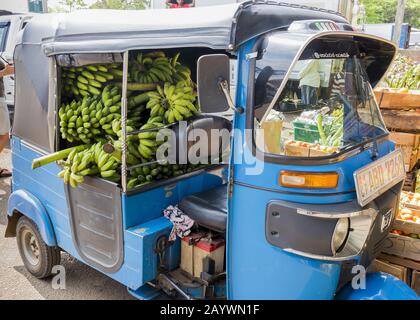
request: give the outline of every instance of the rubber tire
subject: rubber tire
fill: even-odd
[[[45,278],[50,276],[53,266],[60,264],[61,258],[61,250],[57,247],[53,247],[49,246],[44,242],[36,225],[33,221],[23,215],[18,221],[16,228],[16,235],[17,243],[20,255],[23,262],[27,270],[35,277],[40,279]],[[34,265],[27,260],[24,253],[22,246],[22,232],[24,228],[30,229],[34,235],[38,243],[40,253],[38,265]]]

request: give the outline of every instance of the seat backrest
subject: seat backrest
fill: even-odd
[[[184,121],[176,123],[169,127],[172,133],[170,139],[171,152],[169,156],[171,162],[175,161],[178,163],[195,162],[191,159],[209,160],[219,156],[229,148],[230,144],[230,134],[232,127],[231,121],[223,117],[211,115],[199,115]]]

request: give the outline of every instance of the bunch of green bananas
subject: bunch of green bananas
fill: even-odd
[[[77,141],[82,141],[85,143],[91,143],[96,137],[115,133],[112,129],[112,121],[121,118],[121,97],[117,87],[110,89],[107,85],[103,91],[102,96],[85,97],[81,100],[73,100],[71,103],[61,106],[59,110],[60,126],[60,131],[63,139],[70,142]],[[106,92],[105,99],[103,93]]]
[[[98,174],[103,178],[116,182],[120,181],[120,173],[119,175],[121,164],[121,152],[117,150],[111,149],[111,152],[106,152],[103,144],[94,144],[94,160],[98,168]]]
[[[164,179],[164,174],[169,172],[167,166],[159,165],[155,163],[150,164],[142,166],[134,169],[130,171],[127,184],[127,189],[131,189],[151,182],[155,180]]]
[[[102,117],[97,118],[96,115],[102,108],[100,101],[96,98],[92,97],[85,97],[83,100],[79,101],[74,100],[70,103],[66,105],[62,105],[59,110],[60,126],[60,130],[62,138],[70,142],[79,141],[86,143],[90,143],[90,141],[96,137],[101,135],[100,124],[98,119]]]
[[[126,162],[129,166],[132,165],[136,165],[142,162],[143,160],[138,151],[138,142],[136,136],[132,136],[135,138],[127,141],[127,145]],[[118,158],[121,163],[122,151],[122,142],[119,138],[118,140],[111,140],[110,145],[109,143],[108,147],[112,146],[111,148],[113,151],[113,155]]]
[[[154,158],[156,154],[157,147],[163,142],[157,141],[156,137],[158,133],[158,129],[164,127],[163,123],[155,121],[151,121],[147,123],[140,128],[140,130],[151,130],[149,131],[143,131],[138,134],[138,151],[141,156],[145,159],[149,160]]]
[[[63,94],[70,97],[76,97],[83,96],[81,97],[96,95],[100,95],[103,86],[110,81],[122,78],[121,64],[109,64],[105,65],[90,65],[78,67],[62,68],[62,81],[64,90]]]
[[[180,53],[178,52],[171,60],[171,64],[174,69],[173,80],[174,83],[177,83],[181,81],[185,81],[187,83],[192,86],[193,84],[191,77],[191,69],[184,65],[179,62]]]
[[[161,164],[154,163],[138,167],[130,171],[128,176],[127,189],[130,189],[144,185],[157,180],[166,179],[184,174],[190,172],[197,170],[206,166],[207,165],[179,164]]]
[[[186,119],[197,113],[195,85],[191,79],[191,70],[179,62],[180,53],[169,59],[163,51],[156,51],[138,54],[130,60],[129,71],[129,85],[127,95],[126,133],[141,130],[138,134],[127,135],[126,146],[126,161],[128,166],[145,165],[132,169],[128,174],[128,185],[129,189],[154,181],[184,174],[197,169],[202,166],[161,164],[155,163],[157,149],[163,141],[157,141],[158,130],[169,124]],[[80,67],[63,68],[62,78],[63,82],[62,96],[66,102],[59,108],[60,130],[62,138],[70,142],[82,142],[86,144],[86,149],[70,153],[59,176],[73,187],[83,182],[84,176],[97,176],[119,183],[121,178],[122,146],[121,110],[122,98],[121,84],[113,81],[122,81],[122,64],[96,64]],[[135,95],[136,90],[144,93]]]
[[[75,149],[69,154],[65,162],[63,162],[63,169],[58,175],[67,184],[69,183],[72,187],[76,187],[80,183],[84,183],[84,176],[98,176],[111,181],[119,183],[121,177],[119,173],[121,169],[122,148],[121,141],[117,140],[106,142],[103,139],[83,150],[79,151]],[[161,164],[150,162],[150,160],[142,157],[136,147],[135,141],[129,141],[127,147],[127,165],[145,164],[143,166],[132,169],[128,174],[127,188],[131,189],[157,180],[166,179],[197,170],[206,165],[178,164]]]
[[[150,117],[163,116],[166,123],[172,123],[184,120],[199,112],[197,108],[194,104],[196,99],[196,94],[193,88],[184,81],[179,81],[176,85],[166,82],[163,87],[158,85],[156,91],[147,92],[150,98],[145,108],[150,109]]]
[[[94,151],[93,147],[91,147],[82,151],[78,152],[74,150],[70,153],[66,160],[63,164],[64,168],[58,175],[59,177],[63,178],[65,184],[69,183],[73,187],[77,187],[77,183],[82,183],[84,180],[84,176],[95,175],[99,173],[99,171],[94,158]],[[102,144],[99,141],[98,144]]]
[[[172,66],[170,58],[166,57],[165,53],[161,51],[154,51],[156,52],[142,53],[138,53],[135,58],[131,62],[131,66],[129,74],[130,78],[130,82],[143,83],[155,83],[168,81],[170,82],[172,81],[172,77],[176,70]]]
[[[121,90],[118,86],[106,85],[99,96],[84,97],[82,100],[73,100],[71,103],[62,105],[59,110],[60,126],[60,131],[63,139],[70,142],[79,141],[86,143],[90,143],[97,137],[101,137],[105,135],[117,136],[121,137]],[[150,98],[144,93],[139,95],[129,97],[128,102],[128,112],[127,131],[130,132],[141,126],[140,117],[145,109],[144,103]]]
[[[121,161],[121,156],[120,151],[116,151],[109,153],[104,150],[105,143],[101,140],[82,151],[78,151],[74,150],[70,153],[65,162],[62,162],[64,169],[57,175],[62,178],[67,185],[69,182],[72,187],[76,187],[78,183],[83,183],[84,179],[84,176],[94,176],[98,175],[105,179],[117,182],[121,179],[118,173],[120,171]]]

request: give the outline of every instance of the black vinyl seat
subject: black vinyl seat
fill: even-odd
[[[227,214],[227,184],[225,184],[201,193],[191,195],[184,198],[179,205],[179,208],[199,225],[218,232],[226,232]]]

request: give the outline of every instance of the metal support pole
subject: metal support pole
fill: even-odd
[[[354,0],[347,0],[346,14],[345,14],[348,21],[351,23],[353,16],[353,12]]]
[[[126,161],[127,143],[126,145],[127,137],[126,131],[127,109],[127,92],[128,70],[128,62],[129,52],[125,51],[123,55],[123,69],[122,90],[121,111],[121,115],[122,145],[122,155],[121,178],[122,188],[123,192],[127,192],[127,166]]]
[[[401,28],[403,23],[405,10],[406,2],[406,0],[398,0],[396,11],[396,16],[395,20],[393,36],[392,35],[392,40],[399,48],[399,44],[401,32]]]
[[[348,11],[349,7],[352,7],[352,1],[348,0],[339,0],[338,11],[350,21],[351,20],[351,16],[349,16],[349,12]]]

